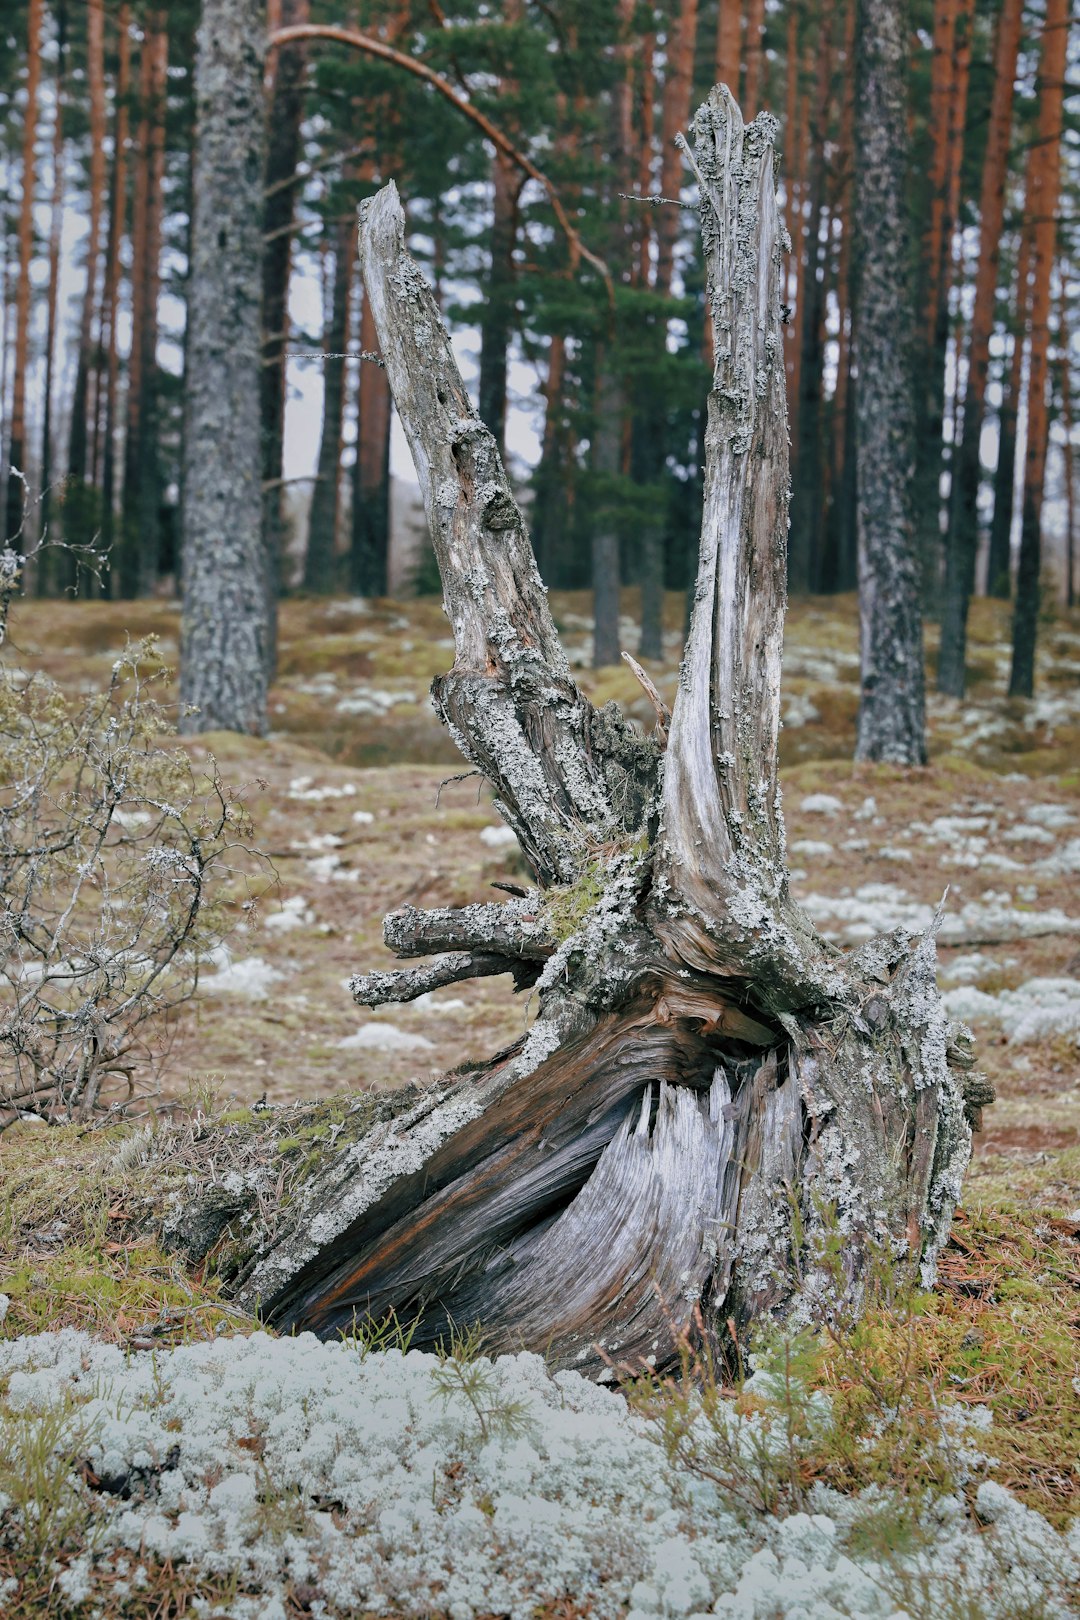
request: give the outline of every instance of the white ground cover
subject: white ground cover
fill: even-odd
[[[540,1357],[526,1354],[473,1364],[479,1378],[470,1398],[431,1354],[363,1351],[357,1344],[255,1335],[130,1355],[67,1330],[0,1342],[0,1390],[5,1386],[6,1424],[33,1429],[66,1404],[80,1437],[71,1446],[71,1488],[84,1494],[91,1522],[88,1546],[58,1577],[79,1614],[106,1616],[119,1556],[131,1590],[145,1582],[144,1561],[172,1559],[189,1580],[235,1575],[242,1596],[194,1611],[245,1620],[282,1620],[289,1581],[308,1585],[315,1615],[446,1613],[453,1620],[494,1612],[530,1620],[538,1606],[570,1597],[599,1619],[721,1615],[733,1620],[902,1620],[911,1612],[1010,1620],[1022,1613],[1052,1620],[1069,1614],[1067,1584],[1080,1578],[1080,1535],[1063,1536],[992,1482],[976,1488],[977,1524],[959,1497],[938,1498],[919,1537],[884,1562],[856,1549],[850,1533],[860,1517],[891,1511],[880,1492],[847,1499],[818,1487],[807,1511],[782,1518],[741,1510],[706,1479],[672,1467],[649,1424],[618,1396],[570,1372],[550,1374]],[[729,1417],[730,1435],[746,1456],[785,1427],[765,1416]],[[959,1414],[949,1445],[978,1468],[977,1441],[987,1413]],[[110,1489],[91,1492],[74,1474],[83,1459]],[[95,1605],[95,1561],[112,1565],[101,1606]],[[815,1422],[828,1420],[823,1396],[808,1401]],[[758,1373],[755,1392],[768,1398],[768,1378]]]
[[[1010,1042],[1016,1044],[1080,1031],[1080,982],[1075,979],[1035,978],[1014,989],[988,994],[969,984],[944,992],[943,1001],[950,1016],[965,1022],[992,1021],[999,1024]]]
[[[936,910],[933,905],[912,899],[904,889],[894,884],[873,882],[862,885],[851,895],[806,895],[800,901],[825,937],[855,944],[899,926],[918,934],[930,926]],[[960,904],[947,902],[938,937],[943,945],[1010,941],[1059,934],[1073,935],[1080,932],[1080,920],[1055,907],[1038,910],[1017,908],[1009,891],[986,891],[979,900]]]

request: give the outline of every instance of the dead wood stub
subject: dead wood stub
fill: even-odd
[[[470,407],[431,293],[405,246],[404,217],[392,184],[362,208],[361,262],[392,389],[419,474],[455,640],[454,669],[435,685],[435,702],[466,758],[489,778],[538,884],[504,903],[428,912],[407,908],[386,918],[386,941],[399,956],[432,962],[354,980],[356,997],[374,1006],[475,974],[508,970],[535,995],[536,1019],[521,1042],[387,1121],[319,1179],[246,1275],[242,1299],[259,1299],[271,1320],[332,1335],[366,1315],[415,1320],[417,1345],[479,1321],[491,1347],[536,1349],[602,1377],[611,1363],[664,1363],[694,1321],[714,1335],[773,1314],[809,1318],[840,1305],[858,1307],[876,1252],[932,1277],[971,1142],[959,1074],[974,1099],[970,1051],[947,1026],[936,986],[933,936],[886,935],[844,956],[824,943],[789,895],[776,756],[787,517],[787,436],[780,306],[782,230],[775,205],[772,120],[763,115],[746,129],[731,95],[717,88],[692,125],[716,359],[709,409],[703,523],[694,615],[665,755],[609,708],[597,712],[577,689],[560,646],[524,528],[493,440]]]

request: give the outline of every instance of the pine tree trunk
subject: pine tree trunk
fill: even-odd
[[[122,4],[118,16],[118,58],[113,163],[108,234],[100,326],[105,380],[101,462],[101,550],[106,557],[110,556],[115,537],[117,396],[119,375],[117,317],[121,269],[121,249],[125,231],[127,185],[127,155],[130,116],[128,102],[130,86],[130,6]],[[106,588],[111,588],[111,575],[105,575]]]
[[[958,213],[971,51],[973,0],[953,0],[937,10],[935,32],[934,73],[939,77],[932,100],[933,145],[930,225],[924,245],[925,281],[921,324],[919,374],[920,402],[916,445],[915,508],[923,582],[923,597],[929,611],[939,602],[942,559],[942,516],[941,483],[946,452],[944,434],[945,380],[949,343],[949,300],[953,277],[953,249]]]
[[[746,21],[746,70],[743,100],[748,118],[755,117],[761,105],[764,90],[765,70],[764,32],[765,20],[765,0],[747,0]]]
[[[824,592],[851,591],[856,583],[853,498],[854,478],[854,439],[852,411],[851,336],[854,322],[851,259],[854,151],[854,81],[856,0],[846,0],[842,81],[843,85],[837,165],[840,181],[836,205],[840,231],[836,285],[839,316],[836,381],[832,410],[829,473],[830,498],[826,508],[821,587]]]
[[[61,239],[64,199],[64,118],[66,98],[67,38],[67,8],[64,0],[56,7],[57,61],[54,83],[55,102],[52,149],[53,182],[50,215],[46,317],[45,373],[42,424],[40,525],[43,537],[50,535],[53,503],[53,402]],[[58,571],[54,566],[58,553],[49,549],[38,555],[35,584],[37,596],[45,596],[55,589]]]
[[[87,0],[87,73],[90,145],[88,229],[86,251],[86,281],[82,302],[67,459],[69,486],[65,501],[65,537],[74,544],[88,545],[95,532],[98,514],[92,492],[87,486],[93,440],[92,422],[96,420],[97,397],[90,409],[90,382],[94,367],[93,335],[94,315],[98,308],[101,223],[105,184],[105,133],[104,0]],[[65,583],[74,583],[74,570],[67,569]]]
[[[373,363],[361,362],[358,391],[357,448],[353,474],[350,549],[350,588],[360,596],[384,597],[388,590],[390,526],[390,480],[389,475],[390,391],[385,372]],[[377,337],[368,299],[365,293],[361,315],[360,351],[368,354],[376,349]]]
[[[479,408],[482,419],[488,424],[502,453],[505,449],[508,351],[513,332],[515,275],[513,257],[517,236],[517,215],[522,176],[506,154],[497,150],[492,163],[493,209],[488,276],[480,309],[481,345],[479,387]],[[504,25],[512,29],[520,25],[523,13],[523,0],[504,0],[502,10]],[[518,87],[512,80],[499,80],[500,95],[514,94]],[[515,135],[515,120],[510,120],[507,134]]]
[[[738,0],[719,0],[715,54],[715,77],[717,82],[727,86],[737,99],[741,91],[740,72],[742,9]]]
[[[151,594],[158,570],[160,480],[157,441],[157,350],[167,82],[167,11],[153,7],[145,16],[140,66],[140,121],[138,126],[132,232],[132,336],[128,372],[119,581],[120,595],[129,598]]]
[[[822,7],[818,19],[817,59],[813,117],[810,130],[811,158],[808,166],[806,246],[801,275],[803,292],[796,307],[800,359],[798,369],[799,388],[798,427],[793,487],[793,520],[789,559],[789,589],[800,594],[821,587],[823,497],[821,457],[825,306],[827,295],[825,254],[820,240],[824,205],[832,55],[829,18]]]
[[[264,152],[262,0],[205,0],[197,41],[196,86],[197,115],[185,407],[181,665],[182,731],[225,729],[260,734],[266,730],[267,597],[260,517],[260,302]]]
[[[262,445],[262,532],[266,560],[267,678],[271,680],[277,663],[277,605],[281,589],[283,544],[282,467],[286,382],[286,353],[288,334],[288,301],[296,195],[294,178],[300,152],[300,130],[306,62],[304,45],[295,43],[278,48],[272,60],[272,83],[267,114],[265,189],[262,216],[263,230],[261,300],[263,331],[263,360],[259,383]],[[281,27],[300,26],[309,22],[309,0],[281,0],[278,20]]]
[[[456,644],[454,670],[434,685],[434,703],[471,763],[489,778],[539,885],[511,903],[389,916],[385,936],[401,957],[435,954],[431,965],[354,981],[362,1005],[409,999],[436,984],[504,970],[535,991],[539,1010],[528,1034],[489,1063],[384,1108],[374,1130],[328,1158],[300,1199],[250,1257],[237,1290],[272,1322],[330,1336],[368,1315],[415,1323],[415,1347],[479,1322],[487,1349],[535,1349],[595,1376],[670,1363],[685,1332],[715,1344],[764,1316],[806,1319],[864,1298],[876,1253],[931,1282],[970,1147],[963,1095],[953,1064],[970,1066],[970,1051],[947,1028],[935,983],[933,936],[888,935],[844,956],[823,943],[788,894],[776,761],[785,567],[787,440],[780,320],[781,230],[775,205],[771,119],[745,128],[729,94],[716,90],[693,123],[717,356],[709,410],[705,499],[695,611],[662,773],[663,734],[643,739],[611,707],[596,712],[572,680],[493,439],[471,408],[429,290],[404,245],[403,217],[392,185],[363,207],[360,256],[396,403],[420,476]]]
[[[939,692],[961,698],[964,692],[968,604],[974,590],[978,535],[977,499],[981,475],[980,450],[989,367],[990,340],[993,332],[1017,61],[1021,34],[1022,0],[1004,0],[997,31],[993,100],[981,182],[979,252],[968,354],[968,370],[961,440],[954,451],[949,532],[937,683]]]
[[[619,663],[620,653],[619,613],[621,572],[619,526],[612,491],[622,469],[622,429],[624,397],[609,344],[599,345],[594,388],[595,425],[593,434],[592,471],[600,481],[601,493],[590,514],[591,541],[590,554],[594,625],[593,646],[593,666],[597,669]]]
[[[1003,380],[1001,405],[998,415],[998,452],[994,480],[994,500],[988,552],[987,595],[1007,600],[1011,594],[1011,543],[1016,471],[1018,412],[1021,394],[1030,302],[1030,264],[1032,248],[1033,220],[1025,209],[1019,246],[1015,290],[1012,302],[1013,346],[1007,373]],[[1025,195],[1030,195],[1030,165]]]
[[[18,550],[25,549],[24,523],[26,460],[26,424],[25,417],[31,299],[30,270],[33,252],[33,200],[36,169],[35,156],[41,59],[42,0],[28,0],[26,101],[23,111],[23,136],[21,174],[22,191],[18,227],[18,260],[11,416],[8,446],[8,474],[4,542]]]
[[[1063,455],[1065,490],[1065,545],[1064,549],[1065,597],[1066,606],[1071,609],[1075,604],[1075,562],[1076,516],[1075,469],[1076,447],[1073,441],[1074,420],[1069,349],[1071,339],[1065,285],[1063,277],[1059,295],[1059,319],[1058,344],[1060,359],[1061,420],[1064,433]]]
[[[667,69],[662,102],[660,195],[677,198],[681,181],[681,155],[675,139],[685,128],[690,114],[698,14],[697,0],[680,0],[668,42]],[[666,513],[643,518],[639,562],[641,601],[641,628],[638,652],[642,658],[660,661],[663,657],[663,612],[665,581]],[[646,371],[647,392],[636,402],[634,464],[640,481],[656,485],[663,477],[668,438],[664,402],[649,385]],[[657,214],[657,252],[654,291],[663,299],[670,299],[679,226],[679,209],[663,205]],[[667,342],[667,320],[662,311],[654,319],[650,335],[656,362],[662,358]]]
[[[336,224],[334,242],[334,268],[330,318],[325,342],[323,418],[316,481],[312,497],[304,576],[305,589],[324,594],[332,592],[337,584],[336,547],[340,501],[340,469],[344,407],[345,361],[339,357],[347,350],[349,301],[353,280],[355,235],[352,218],[347,215]]]
[[[1020,546],[1013,627],[1009,696],[1033,697],[1041,560],[1041,520],[1049,425],[1047,394],[1052,271],[1056,242],[1068,18],[1067,0],[1047,0],[1039,83],[1039,113],[1037,139],[1032,161],[1032,184],[1025,203],[1034,221],[1027,425]]]
[[[904,190],[908,140],[906,113],[906,9],[900,0],[859,0],[857,52],[855,247],[857,281],[854,342],[858,371],[856,472],[861,638],[861,679],[856,758],[917,766],[926,762],[920,573],[912,507],[912,476],[915,446],[906,216]]]

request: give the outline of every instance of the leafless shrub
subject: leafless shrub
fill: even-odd
[[[182,749],[168,745],[169,724],[162,704],[169,677],[152,638],[129,648],[114,665],[106,690],[69,698],[48,678],[0,664],[0,1131],[21,1115],[51,1121],[122,1111],[153,1088],[171,1010],[193,995],[201,963],[225,935],[232,902],[252,904],[257,889],[265,887],[266,862],[250,848],[250,825],[243,804],[221,781],[212,758],[196,769]],[[0,642],[22,558],[0,553]]]

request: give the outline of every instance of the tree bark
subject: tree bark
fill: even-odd
[[[859,0],[857,48],[855,251],[857,281],[854,344],[858,374],[856,473],[859,570],[861,676],[856,758],[914,765],[926,763],[920,570],[912,507],[915,430],[911,360],[911,309],[907,279],[908,251],[904,189],[908,142],[906,111],[906,9],[901,0]]]
[[[121,269],[121,247],[125,231],[127,183],[127,155],[130,115],[128,104],[130,85],[130,7],[122,3],[117,17],[118,59],[114,129],[114,145],[109,222],[100,324],[105,378],[104,409],[102,413],[101,490],[101,550],[106,557],[110,556],[115,534],[117,393],[119,375],[117,329],[117,316]],[[104,583],[111,584],[107,574]]]
[[[21,171],[21,194],[18,229],[18,266],[16,288],[16,312],[11,417],[8,445],[8,471],[4,542],[18,550],[25,549],[24,514],[26,495],[26,430],[25,413],[29,342],[31,291],[30,273],[33,251],[33,202],[36,167],[35,160],[41,56],[42,0],[29,0],[27,28],[27,63],[26,100],[23,112],[23,137]]]
[[[482,419],[488,423],[501,452],[505,454],[508,350],[513,335],[515,294],[514,252],[518,229],[518,200],[524,178],[507,154],[496,149],[492,166],[493,208],[488,279],[480,309],[481,344],[479,386],[479,408]],[[523,0],[505,0],[502,8],[503,26],[512,29],[519,27],[523,16]],[[499,79],[498,94],[515,94],[519,87],[513,79]],[[511,120],[508,134],[517,138],[516,120]]]
[[[337,582],[336,544],[340,503],[340,470],[344,405],[345,363],[341,357],[348,348],[349,299],[353,284],[355,237],[352,217],[346,216],[337,223],[334,236],[334,267],[330,316],[325,343],[323,416],[316,480],[311,503],[303,585],[307,590],[325,594],[333,591]]]
[[[92,471],[91,454],[97,410],[97,396],[92,410],[89,405],[90,382],[94,367],[93,337],[94,315],[98,308],[101,223],[105,185],[106,161],[105,138],[104,0],[87,0],[87,78],[89,98],[90,165],[89,174],[89,210],[86,255],[86,280],[81,309],[75,382],[72,403],[67,462],[69,486],[65,501],[65,537],[80,546],[90,543],[95,531],[97,514],[92,490],[87,488],[87,474]]]
[[[381,597],[387,595],[390,531],[389,441],[391,417],[390,391],[385,372],[377,364],[361,361],[359,375],[357,421],[357,447],[353,473],[350,550],[350,588],[360,596]],[[378,341],[368,299],[365,292],[361,314],[360,351],[366,353],[373,352]]]
[[[1020,543],[1013,627],[1009,696],[1033,697],[1040,579],[1042,502],[1049,431],[1047,392],[1052,271],[1056,242],[1068,22],[1067,0],[1048,0],[1040,65],[1037,142],[1032,159],[1032,183],[1025,203],[1033,219],[1033,257],[1028,385],[1028,414]]]
[[[67,30],[67,6],[62,0],[56,11],[57,41],[57,63],[54,81],[55,104],[52,149],[53,180],[51,201],[46,308],[46,347],[41,449],[41,490],[40,520],[42,536],[49,533],[52,512],[54,375],[61,238],[64,192],[64,115],[66,108]],[[55,585],[55,552],[47,550],[38,555],[36,574],[36,591],[39,596],[48,595]]]
[[[140,71],[140,110],[135,191],[133,204],[132,337],[129,356],[119,581],[121,595],[128,598],[150,595],[158,574],[160,480],[157,438],[157,353],[167,85],[167,10],[157,7],[145,14]]]
[[[765,0],[748,0],[746,15],[746,42],[745,46],[746,64],[745,84],[743,99],[745,104],[747,117],[752,119],[757,113],[761,105],[764,88],[765,70],[764,32],[765,22]]]
[[[185,409],[181,667],[181,730],[191,733],[221,728],[259,734],[266,730],[267,644],[267,595],[260,520],[260,292],[262,193],[264,162],[262,0],[206,0],[198,35],[196,74],[197,117]]]
[[[1018,413],[1023,381],[1023,363],[1027,340],[1027,328],[1030,303],[1030,266],[1032,249],[1033,219],[1025,210],[1018,250],[1015,290],[1012,302],[1013,345],[1007,372],[1003,377],[1001,406],[998,415],[998,452],[994,478],[994,501],[989,540],[987,574],[987,595],[1007,600],[1011,594],[1011,545],[1017,454]],[[1030,163],[1025,196],[1030,193]]]
[[[282,467],[286,382],[286,351],[288,335],[288,302],[296,189],[293,181],[299,156],[306,58],[305,45],[295,42],[278,48],[272,61],[272,84],[268,107],[264,201],[262,207],[263,244],[261,253],[262,281],[263,362],[259,380],[262,445],[262,534],[266,558],[267,680],[272,678],[276,665],[277,602],[280,597],[284,532],[282,497]],[[309,0],[281,0],[278,19],[281,26],[298,26],[308,23]]]
[[[595,1376],[671,1362],[685,1333],[716,1344],[764,1316],[805,1320],[864,1299],[876,1252],[931,1281],[971,1142],[958,1070],[970,1068],[970,1048],[947,1028],[935,983],[933,936],[887,935],[843,956],[820,940],[788,892],[776,759],[785,583],[787,436],[780,316],[781,232],[774,198],[772,119],[744,127],[734,100],[718,87],[692,124],[715,341],[700,559],[693,620],[661,778],[659,740],[639,737],[611,706],[596,712],[572,681],[494,441],[471,408],[429,288],[404,247],[404,219],[392,184],[362,208],[360,247],[364,276],[397,405],[421,481],[457,651],[452,673],[434,684],[435,704],[469,761],[489,778],[538,885],[508,904],[392,915],[385,936],[400,956],[439,953],[432,967],[357,978],[356,999],[374,1005],[505,962],[538,999],[530,1032],[491,1062],[427,1091],[397,1098],[346,1152],[330,1152],[296,1206],[249,1255],[235,1285],[271,1322],[328,1336],[366,1316],[413,1322],[416,1347],[479,1322],[487,1350],[529,1348]]]
[[[1017,61],[1021,34],[1022,0],[1005,0],[997,28],[994,88],[980,194],[980,243],[968,353],[968,370],[961,439],[953,454],[950,525],[937,683],[939,692],[958,697],[964,693],[968,604],[974,591],[978,533],[977,503],[981,472],[980,450],[988,376],[990,340],[993,332]]]

